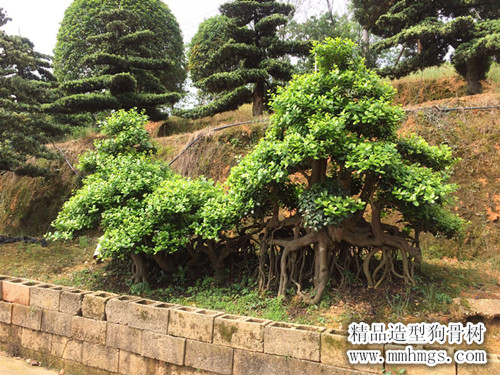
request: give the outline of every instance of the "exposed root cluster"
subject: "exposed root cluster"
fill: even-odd
[[[372,222],[369,223],[362,218],[356,223],[334,228],[325,228],[318,231],[306,230],[301,224],[300,218],[294,217],[281,220],[275,217],[269,221],[260,237],[260,251],[258,272],[260,290],[267,290],[277,286],[278,295],[285,295],[290,287],[296,288],[296,293],[306,302],[314,304],[319,302],[323,293],[330,283],[340,287],[363,278],[369,288],[378,288],[387,278],[396,277],[409,284],[415,284],[414,276],[415,266],[421,262],[421,250],[408,242],[413,240],[396,227],[380,223],[380,214],[376,208],[372,206]],[[311,287],[309,292],[304,291],[304,286]]]

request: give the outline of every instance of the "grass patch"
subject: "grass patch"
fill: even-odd
[[[440,66],[436,66],[428,67],[421,71],[414,72],[409,75],[393,81],[398,83],[407,82],[418,83],[419,79],[428,80],[436,80],[458,76],[458,74],[454,68],[450,63],[445,63]]]
[[[395,104],[410,105],[419,104],[424,102],[449,98],[458,98],[469,95],[465,79],[457,73],[453,66],[449,62],[440,66],[430,67],[426,68],[422,71],[413,72],[407,76],[397,79],[391,81],[392,85],[397,89],[398,93],[395,99]],[[483,88],[484,92],[500,92],[500,67],[498,63],[493,63],[483,84]]]
[[[323,326],[345,331],[351,322],[436,322],[447,323],[450,319],[450,309],[453,298],[476,297],[485,298],[496,285],[495,270],[478,261],[461,262],[456,259],[430,259],[422,263],[422,268],[418,273],[416,286],[409,286],[395,279],[374,290],[360,284],[349,285],[344,289],[329,288],[318,305],[304,305],[291,291],[286,298],[276,296],[274,291],[259,294],[254,276],[246,270],[239,274],[227,274],[224,284],[220,285],[211,277],[211,269],[181,269],[175,274],[151,273],[147,276],[151,283],[131,284],[131,260],[107,261],[99,265],[92,261],[92,251],[95,245],[95,237],[81,237],[72,243],[51,243],[47,249],[37,245],[20,243],[0,246],[0,269],[6,274],[94,291],[99,290],[123,294],[131,294],[166,302],[271,320]]]
[[[495,88],[495,92],[500,92],[500,64],[494,62],[491,66],[489,71],[487,75],[487,79]]]
[[[89,247],[83,248],[76,243],[56,243],[46,247],[36,244],[18,242],[16,243],[0,245],[0,269],[3,274],[49,282],[66,277],[68,272],[73,273],[75,267],[79,267],[91,258],[93,250]]]
[[[76,126],[71,128],[71,133],[67,135],[67,136],[63,142],[71,140],[85,138],[94,137],[100,133],[100,131],[98,127],[89,125],[90,126]]]
[[[500,134],[497,130],[499,122],[498,117],[498,110],[477,112],[472,111],[449,113],[439,113],[435,111],[420,112],[409,115],[403,129],[407,131],[416,132],[434,144],[446,144],[452,148],[455,156],[460,158],[454,169],[454,173],[451,178],[451,182],[458,184],[459,188],[455,194],[456,199],[454,211],[469,222],[460,237],[453,239],[448,239],[424,234],[421,238],[421,246],[426,256],[430,258],[441,258],[445,256],[463,261],[480,260],[500,270],[500,232],[498,228],[498,222],[500,215],[500,181],[499,177],[500,155]]]
[[[244,315],[277,321],[289,321],[289,316],[287,312],[286,302],[284,298],[278,298],[270,294],[259,295],[256,286],[255,280],[244,280],[241,282],[226,286],[216,286],[211,276],[206,278],[199,280],[192,286],[188,286],[183,289],[178,289],[172,286],[165,288],[156,290],[146,294],[158,299],[178,304],[208,309],[223,311],[230,314]]]

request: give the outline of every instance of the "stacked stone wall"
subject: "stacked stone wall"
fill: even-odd
[[[352,365],[347,361],[346,349],[374,349],[384,351],[385,345],[373,345],[363,348],[350,346],[346,336],[333,330],[320,327],[292,324],[227,314],[221,312],[171,304],[130,296],[101,292],[92,292],[0,275],[0,348],[12,353],[39,360],[52,367],[65,369],[67,374],[84,375],[103,374],[142,375],[189,374],[222,375],[354,375],[382,373],[382,365]],[[491,356],[489,364],[484,366],[468,366],[444,365],[434,368],[406,366],[409,374],[472,374],[500,374],[500,360],[495,356]]]

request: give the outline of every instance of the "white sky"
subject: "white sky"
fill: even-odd
[[[3,29],[8,34],[18,34],[29,38],[35,45],[35,50],[47,54],[51,54],[56,42],[59,25],[63,18],[65,10],[73,0],[1,0],[0,5],[12,20]],[[196,32],[199,24],[205,19],[218,14],[218,7],[229,0],[164,0],[179,22],[184,38],[184,42],[188,43]],[[321,10],[326,10],[326,0],[297,0],[301,3],[300,14],[302,18]],[[346,12],[345,0],[333,0],[335,9],[340,13]]]

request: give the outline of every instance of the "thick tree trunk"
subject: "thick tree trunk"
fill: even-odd
[[[363,29],[362,38],[362,47],[364,54],[365,58],[368,59],[369,51],[369,39],[370,35],[368,30],[367,29]]]
[[[214,279],[216,283],[220,283],[224,281],[225,275],[225,260],[232,252],[232,247],[226,244],[220,251],[217,251],[217,247],[214,241],[207,241],[206,246],[201,247],[201,251],[207,254],[210,260],[211,265],[214,271]]]
[[[133,283],[136,284],[143,282],[147,282],[146,271],[145,265],[144,262],[142,255],[133,253],[131,253],[131,257],[133,261],[134,266],[133,269]]]
[[[326,177],[327,164],[327,160],[325,159],[319,159],[317,160],[313,160],[312,164],[311,179],[311,183],[318,183],[323,181]]]
[[[169,258],[166,254],[162,253],[158,253],[153,256],[153,258],[158,265],[163,271],[167,273],[174,274],[178,272],[178,270],[177,266],[168,259]]]
[[[473,95],[482,93],[482,86],[480,82],[481,77],[485,74],[481,70],[481,68],[484,64],[481,63],[480,58],[473,58],[466,62],[466,79],[468,88],[468,92]]]
[[[263,104],[265,91],[265,87],[264,82],[257,82],[255,85],[253,100],[253,104],[252,111],[253,116],[261,116],[263,113]]]

